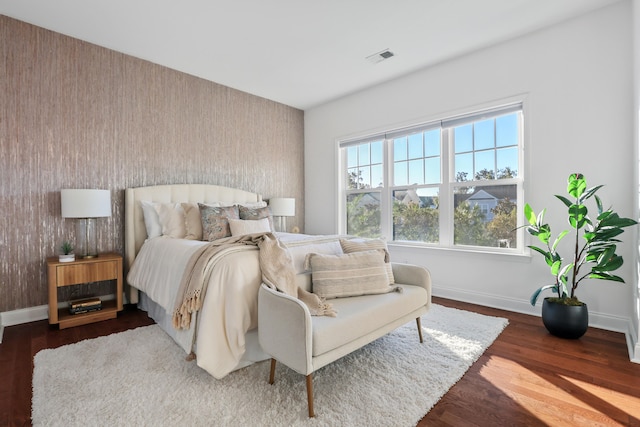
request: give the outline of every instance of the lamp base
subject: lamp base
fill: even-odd
[[[77,234],[78,246],[76,253],[77,257],[84,259],[93,258],[98,256],[97,245],[97,227],[95,218],[82,218],[78,221],[76,230]]]

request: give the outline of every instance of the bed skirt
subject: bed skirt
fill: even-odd
[[[138,308],[147,312],[149,317],[155,321],[183,350],[190,348],[192,344],[194,329],[196,322],[191,322],[191,326],[189,330],[176,330],[172,324],[172,316],[168,315],[164,309],[153,301],[143,292],[139,292]],[[246,350],[242,358],[233,370],[237,370],[260,361],[266,360],[270,358],[262,349],[258,340],[258,330],[256,328],[246,333]],[[197,343],[194,347],[197,355]]]

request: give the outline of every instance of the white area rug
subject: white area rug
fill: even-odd
[[[57,348],[42,350],[34,358],[32,417],[34,426],[107,425],[160,426],[165,425],[214,426],[414,426],[461,377],[509,323],[504,319],[434,305],[422,319],[425,343],[420,344],[414,321],[361,349],[321,369],[313,375],[316,419],[307,418],[305,378],[278,363],[275,385],[268,385],[269,362],[265,361],[235,372],[218,381],[191,362],[185,361],[185,354],[158,326],[153,325]]]

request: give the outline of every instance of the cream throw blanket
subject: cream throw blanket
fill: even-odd
[[[211,272],[211,260],[218,254],[230,246],[239,244],[256,246],[260,249],[259,260],[263,282],[270,287],[302,301],[309,308],[311,315],[336,317],[336,313],[332,306],[316,295],[298,287],[296,283],[293,261],[288,251],[271,232],[228,237],[211,242],[194,253],[189,260],[178,291],[173,316],[173,328],[178,329],[189,329],[191,320],[191,314],[197,312],[202,306],[207,285]]]

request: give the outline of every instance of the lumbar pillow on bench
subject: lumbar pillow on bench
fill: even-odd
[[[325,299],[374,294],[380,294],[395,291],[401,291],[403,288],[390,286],[386,265],[384,252],[377,250],[371,250],[337,255],[309,253],[305,259],[305,269],[312,271],[312,292]]]
[[[363,251],[376,250],[381,251],[384,255],[385,266],[390,285],[391,284],[395,283],[387,245],[385,241],[380,239],[361,240],[351,239],[340,239],[340,244],[344,253],[353,253]]]

